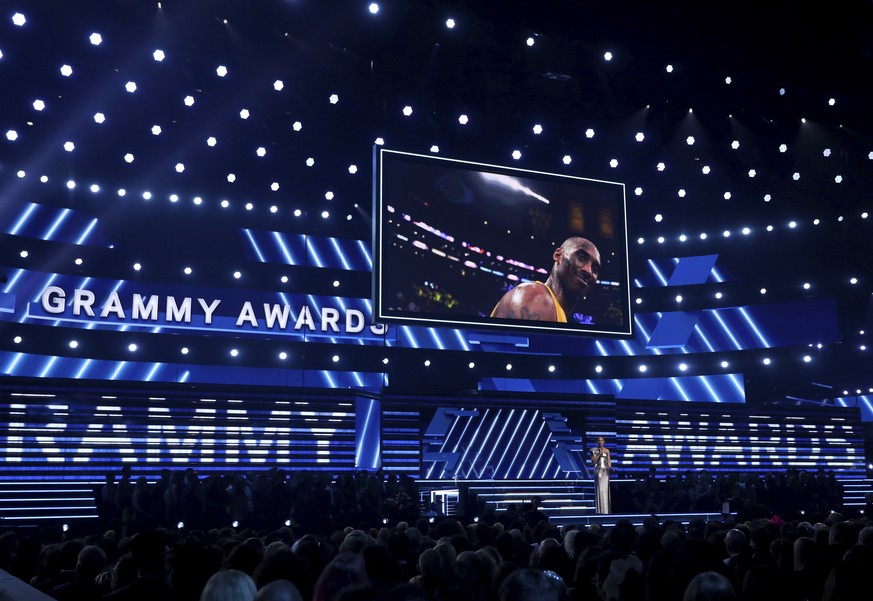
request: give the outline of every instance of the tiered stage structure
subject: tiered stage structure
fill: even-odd
[[[0,392],[0,410],[11,418],[2,436],[4,476],[0,493],[0,515],[6,525],[32,525],[46,522],[96,519],[95,499],[107,474],[129,467],[133,479],[143,475],[151,483],[164,471],[192,470],[199,475],[256,472],[272,469],[319,472],[335,477],[344,473],[366,471],[415,479],[422,508],[472,518],[497,513],[539,497],[541,510],[555,523],[608,523],[622,516],[640,521],[649,512],[634,503],[634,487],[645,477],[660,481],[705,473],[713,477],[783,473],[791,469],[816,474],[832,472],[843,488],[842,511],[859,511],[872,487],[866,471],[863,425],[856,409],[828,407],[755,407],[742,404],[700,404],[629,401],[600,396],[481,392],[428,393],[386,389],[380,395],[344,390],[172,387],[145,384],[89,387],[88,382],[7,382]],[[614,450],[616,471],[613,477],[614,515],[596,516],[587,451],[602,434]],[[676,519],[717,516],[726,510],[722,499],[712,499],[709,505],[667,512]]]

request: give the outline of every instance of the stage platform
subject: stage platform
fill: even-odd
[[[690,520],[699,519],[706,521],[727,519],[732,513],[723,513],[721,506],[713,507],[708,511],[696,511],[661,513],[635,513],[626,510],[606,515],[596,513],[594,495],[594,482],[590,479],[568,480],[421,480],[417,481],[422,507],[430,507],[447,516],[462,516],[466,519],[479,519],[496,516],[517,506],[529,503],[535,498],[539,498],[538,509],[549,518],[550,523],[559,526],[567,524],[580,525],[600,524],[606,526],[614,525],[617,521],[625,519],[640,526],[646,518],[655,515],[660,523],[670,520],[687,524]],[[843,490],[842,510],[848,517],[863,512],[866,496],[873,491],[873,480],[865,478],[840,480]],[[612,479],[613,508],[627,508],[635,479]]]
[[[474,480],[452,481],[418,481],[422,507],[432,507],[444,515],[478,519],[488,516],[496,516],[512,508],[529,503],[535,498],[539,498],[538,509],[549,518],[550,523],[560,526],[565,524],[584,525],[598,524],[609,526],[624,518],[638,526],[652,514],[644,513],[628,513],[598,514],[595,508],[594,483],[591,479],[546,481],[540,480]],[[693,519],[713,520],[725,518],[720,512],[683,512],[658,515],[659,521],[671,520],[686,523]],[[614,480],[613,485],[613,495],[630,495],[631,480]]]

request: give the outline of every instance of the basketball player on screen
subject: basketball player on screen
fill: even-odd
[[[509,290],[500,300],[491,313],[491,317],[558,322],[566,323],[576,305],[592,288],[597,282],[601,265],[600,252],[590,240],[580,237],[572,237],[566,240],[553,253],[554,262],[549,275],[545,282],[525,282]]]

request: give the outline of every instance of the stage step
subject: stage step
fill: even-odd
[[[103,484],[96,482],[42,481],[37,480],[28,482],[0,481],[0,520],[7,525],[32,524],[48,520],[63,521],[97,518],[97,511],[95,501],[94,488]]]
[[[839,481],[843,488],[843,507],[852,509],[856,511],[865,507],[867,495],[873,494],[873,479],[867,478],[860,479],[843,479]]]
[[[595,494],[594,483],[591,479],[557,483],[547,482],[513,481],[501,482],[499,486],[485,484],[469,486],[468,493],[488,510],[496,512],[504,511],[515,505],[530,503],[535,496],[541,500],[538,506],[539,510],[551,519],[556,518],[572,519],[595,514]]]

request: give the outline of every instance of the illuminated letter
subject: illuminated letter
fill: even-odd
[[[246,321],[250,323],[253,327],[257,328],[258,324],[250,301],[245,302],[236,322],[237,327],[241,325]]]
[[[277,320],[281,329],[286,329],[290,313],[290,306],[264,303],[264,309],[267,328],[273,328]]]
[[[364,314],[360,311],[355,309],[351,309],[346,312],[346,332],[351,333],[357,333],[362,331],[364,327]]]
[[[333,308],[326,308],[322,310],[321,331],[327,331],[328,327],[335,332],[339,332],[339,328],[337,324],[339,317],[339,312]]]
[[[191,320],[191,298],[187,297],[182,301],[181,305],[177,305],[175,298],[170,295],[167,299],[166,319],[168,322],[175,321],[181,321],[189,324]]]
[[[132,319],[158,320],[158,308],[159,298],[156,294],[149,297],[148,304],[144,305],[142,296],[138,294],[133,294],[133,300]]]
[[[296,322],[294,328],[295,330],[299,330],[304,324],[312,331],[316,330],[315,329],[315,325],[310,311],[308,307],[304,305],[299,314]]]
[[[204,324],[212,324],[212,314],[217,308],[221,301],[217,299],[213,300],[211,304],[207,305],[205,300],[198,298],[199,303],[204,312]]]
[[[48,313],[56,314],[63,313],[65,306],[65,292],[62,288],[55,286],[50,286],[43,291],[41,299],[42,308]]]
[[[125,319],[125,314],[119,298],[117,292],[112,292],[103,307],[101,311],[100,317],[103,318],[107,317],[110,313],[114,313],[118,319]]]
[[[73,314],[78,316],[83,310],[88,316],[92,317],[95,315],[92,308],[95,301],[95,294],[89,290],[79,289],[74,290],[73,307]]]

